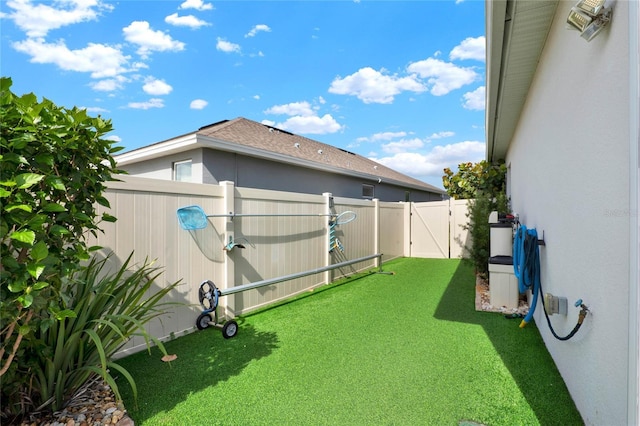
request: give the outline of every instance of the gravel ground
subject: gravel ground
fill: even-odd
[[[506,314],[519,314],[525,317],[529,310],[528,304],[525,298],[520,297],[518,308],[495,307],[490,304],[490,286],[488,281],[480,275],[476,275],[476,296],[475,303],[477,312],[478,311],[496,312]]]
[[[111,388],[100,379],[94,381],[78,394],[70,404],[61,411],[50,414],[32,414],[28,420],[22,422],[20,426],[101,426],[105,425],[126,426],[134,426],[134,422],[128,415],[122,403],[117,401]]]

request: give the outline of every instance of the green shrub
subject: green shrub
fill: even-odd
[[[86,237],[90,234],[96,235],[101,221],[116,221],[110,214],[97,215],[98,205],[110,207],[103,194],[106,182],[116,180],[113,176],[120,173],[111,154],[122,150],[104,136],[113,129],[110,120],[88,116],[85,109],[59,107],[46,98],[39,102],[34,94],[17,96],[11,92],[11,78],[0,78],[0,85],[0,226],[0,369],[3,424],[6,419],[14,420],[33,410],[56,410],[62,408],[88,378],[100,376],[120,395],[111,372],[116,371],[133,383],[129,375],[111,360],[111,355],[133,335],[140,334],[150,341],[143,325],[167,308],[159,299],[176,285],[159,290],[149,297],[144,296],[157,276],[157,269],[146,262],[139,268],[129,270],[131,256],[116,274],[104,276],[105,261],[92,260],[84,267],[95,247],[88,247]]]
[[[80,262],[89,258],[90,249],[85,242],[86,234],[98,232],[100,220],[115,221],[108,213],[97,218],[96,205],[109,206],[108,202],[102,195],[105,181],[115,180],[112,175],[120,173],[111,155],[121,149],[103,137],[113,129],[109,120],[89,117],[84,109],[59,107],[49,100],[38,101],[34,94],[17,96],[11,92],[12,79],[2,77],[0,82],[0,202],[2,213],[0,224],[1,263],[0,272],[0,377],[8,372],[24,341],[32,338],[33,333],[75,314],[66,304],[61,294],[62,278],[73,272]]]
[[[506,167],[505,163],[492,164],[484,160],[474,164],[469,162],[459,164],[458,170],[455,174],[448,168],[444,169],[443,184],[448,194],[455,199],[470,199],[467,214],[470,223],[464,228],[470,231],[471,245],[466,247],[468,254],[467,260],[472,262],[479,274],[487,274],[490,251],[490,227],[488,221],[491,211],[497,211],[501,213],[509,213],[509,201],[506,195]]]
[[[475,267],[477,273],[484,274],[488,273],[488,263],[490,255],[490,224],[488,223],[490,212],[495,211],[502,213],[506,213],[510,212],[508,200],[504,192],[499,192],[495,197],[484,192],[478,192],[474,200],[470,200],[467,215],[469,218],[469,223],[465,228],[469,230],[471,237],[471,246],[466,247],[469,253],[467,260],[471,261]]]

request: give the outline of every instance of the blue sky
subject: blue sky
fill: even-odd
[[[114,131],[108,136],[129,150],[188,133],[210,123],[242,116],[357,153],[441,188],[442,168],[484,158],[485,37],[483,0],[449,1],[136,1],[66,0],[55,1],[1,0],[1,74],[12,78],[14,94],[32,93],[66,107],[79,106],[113,121]]]

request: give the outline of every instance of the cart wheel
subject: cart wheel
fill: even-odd
[[[214,283],[208,280],[200,284],[198,295],[200,303],[205,310],[212,310],[217,307],[218,299],[218,290]]]
[[[211,317],[209,313],[203,313],[198,316],[198,317],[196,321],[196,327],[200,330],[204,330],[204,329],[209,327],[211,321]]]
[[[236,321],[231,320],[226,322],[225,323],[222,329],[223,338],[228,339],[233,337],[237,334],[238,330],[238,325]]]

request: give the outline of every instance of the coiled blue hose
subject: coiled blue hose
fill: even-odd
[[[521,294],[526,292],[527,288],[532,290],[532,302],[529,311],[523,320],[520,325],[521,328],[531,321],[536,308],[540,285],[540,264],[537,231],[534,229],[527,229],[525,225],[520,224],[516,230],[513,247],[513,257],[514,273],[518,281],[518,287]]]

